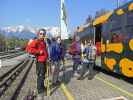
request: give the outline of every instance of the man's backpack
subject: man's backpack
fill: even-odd
[[[51,49],[51,56],[52,60],[56,60],[60,59],[61,55],[61,48],[57,43],[53,43],[55,44],[52,44]]]
[[[34,47],[31,47],[35,45],[36,49],[38,47],[37,42],[38,42],[37,39],[32,39],[31,41],[30,39],[27,45],[26,50],[29,54],[32,54],[32,48]]]

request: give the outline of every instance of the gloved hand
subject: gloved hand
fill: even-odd
[[[40,53],[40,51],[38,51],[37,50],[36,55],[39,55]]]
[[[39,53],[40,55],[43,54],[43,51],[40,51]]]
[[[39,55],[43,54],[43,51],[37,51],[36,54]]]

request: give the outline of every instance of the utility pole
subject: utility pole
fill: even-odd
[[[120,4],[119,0],[117,0],[117,9],[119,6],[119,2]]]
[[[129,1],[130,0],[117,0],[117,8],[123,5]]]

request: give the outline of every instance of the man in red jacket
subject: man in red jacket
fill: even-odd
[[[46,34],[46,30],[44,29],[40,29],[37,34],[37,39],[33,40],[31,44],[30,45],[30,53],[34,55],[35,55],[37,63],[36,61],[37,78],[37,85],[38,93],[40,94],[44,94],[45,87],[44,86],[44,82],[46,70],[46,63],[48,56],[48,54],[46,44],[44,38]]]

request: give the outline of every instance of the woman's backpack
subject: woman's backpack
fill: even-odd
[[[77,42],[73,42],[70,47],[69,50],[69,52],[71,55],[80,54],[80,47],[78,43]]]

